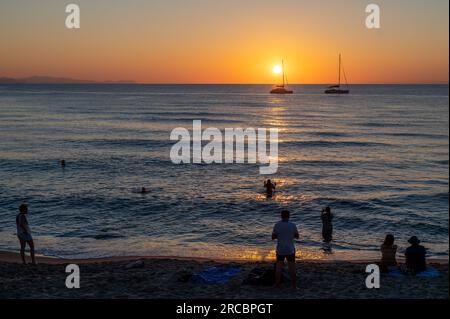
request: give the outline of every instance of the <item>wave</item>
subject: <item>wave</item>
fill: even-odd
[[[112,239],[125,238],[126,236],[115,234],[98,234],[94,235],[81,235],[80,238],[90,238],[98,240],[107,240]]]
[[[367,127],[379,128],[388,127],[405,127],[409,128],[415,126],[419,126],[411,123],[396,123],[378,122],[363,122],[359,123],[355,123],[354,125],[356,126]]]
[[[429,161],[434,164],[435,164],[448,166],[449,164],[449,160],[431,160],[433,161]]]
[[[321,167],[351,167],[363,165],[366,165],[371,162],[357,161],[341,161],[335,160],[337,161],[323,160],[288,160],[290,161],[286,164],[293,165],[311,166],[316,167],[316,166]]]
[[[448,206],[449,200],[449,193],[436,193],[432,194],[411,194],[399,196],[394,196],[382,199],[375,198],[370,201],[380,205],[391,206],[398,206],[405,205],[410,206],[420,204],[433,204],[435,205],[439,203],[447,204]]]
[[[150,149],[153,147],[164,147],[168,146],[168,147],[172,146],[174,142],[169,140],[169,136],[166,140],[136,139],[112,139],[86,140],[82,141],[70,140],[64,141],[74,145],[84,145],[82,146],[88,145],[92,146],[105,148],[114,147],[137,147]]]
[[[307,134],[315,136],[324,137],[348,137],[352,135],[348,133],[336,132],[307,132]],[[305,126],[300,126],[303,127]]]
[[[329,147],[327,148],[336,147],[338,148],[343,147],[389,147],[394,145],[392,144],[373,142],[347,141],[332,141],[314,140],[312,141],[283,141],[279,143],[282,146],[290,146],[295,147],[293,146],[302,147]]]
[[[174,143],[167,138],[166,140],[162,139],[158,140],[144,139],[113,139],[91,140],[79,141],[73,140],[65,141],[68,143],[75,145],[86,145],[104,148],[127,147],[145,148],[149,150],[153,148],[172,147]],[[338,148],[355,147],[360,148],[383,147],[391,147],[395,145],[391,144],[374,142],[346,141],[335,141],[314,140],[310,141],[283,141],[279,142],[280,147],[297,147],[312,148],[316,147],[325,148]],[[207,144],[209,141],[203,141],[203,144]]]
[[[376,133],[373,135],[384,135],[388,136],[405,137],[416,137],[420,138],[439,139],[443,139],[448,140],[449,136],[444,134],[421,133],[420,133]]]

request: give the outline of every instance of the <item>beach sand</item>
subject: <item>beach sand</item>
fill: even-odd
[[[438,269],[443,275],[437,278],[393,277],[381,275],[381,289],[367,289],[365,285],[366,274],[365,269],[366,265],[374,262],[316,261],[299,261],[297,265],[299,289],[295,291],[289,288],[287,281],[281,288],[248,285],[243,283],[252,269],[272,266],[271,262],[240,262],[160,257],[120,257],[72,260],[44,257],[38,257],[38,265],[20,265],[20,255],[10,252],[0,252],[0,298],[119,298],[156,299],[165,298],[172,299],[227,298],[251,299],[255,298],[270,299],[335,299],[346,298],[359,299],[404,298],[449,299],[448,260],[432,262],[428,263]],[[241,272],[225,284],[210,284],[195,282],[191,276],[211,266],[236,266],[241,268]],[[80,289],[69,289],[65,287],[66,276],[65,265],[73,263],[79,265],[81,274]]]

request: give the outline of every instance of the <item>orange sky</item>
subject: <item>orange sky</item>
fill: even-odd
[[[448,0],[415,0],[373,1],[381,6],[381,30],[370,30],[365,27],[365,7],[372,1],[352,0],[341,1],[335,0],[287,0],[283,1],[251,0],[155,0],[151,1],[137,0],[73,0],[81,7],[81,30],[69,30],[65,28],[65,2],[57,0],[28,1],[24,0],[5,0],[0,6],[0,76],[17,77],[45,75],[95,80],[132,80],[148,83],[274,83],[278,81],[271,69],[285,57],[289,83],[334,83],[337,79],[337,55],[341,51],[349,83],[448,83],[449,27]]]

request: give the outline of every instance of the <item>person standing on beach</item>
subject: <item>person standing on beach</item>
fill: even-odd
[[[330,207],[326,207],[326,208],[322,210],[321,214],[322,226],[323,224],[322,231],[323,241],[326,243],[330,243],[332,240],[333,228],[332,223],[333,215],[331,211]]]
[[[28,213],[28,206],[25,204],[21,204],[19,208],[19,213],[16,217],[17,234],[20,244],[20,253],[23,264],[26,264],[25,256],[25,252],[26,244],[28,244],[30,248],[30,253],[32,261],[32,264],[36,264],[35,259],[34,243],[32,238],[30,228],[26,216]]]
[[[281,221],[275,224],[272,234],[272,240],[277,240],[276,257],[277,262],[276,264],[275,285],[279,286],[281,282],[281,275],[285,260],[287,260],[289,272],[291,277],[292,287],[296,289],[297,287],[297,281],[295,261],[295,252],[296,252],[294,240],[299,238],[299,233],[295,224],[289,221],[290,217],[290,212],[284,209],[281,213]]]

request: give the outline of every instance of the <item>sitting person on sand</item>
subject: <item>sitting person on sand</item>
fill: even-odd
[[[406,270],[411,273],[416,274],[427,270],[426,261],[426,249],[420,244],[420,240],[415,236],[413,236],[407,241],[412,245],[405,250],[406,264]]]
[[[397,266],[396,254],[398,246],[394,244],[395,239],[393,235],[392,234],[388,234],[385,238],[384,242],[381,246],[380,249],[382,256],[380,264],[381,273],[382,272],[386,273],[389,272],[389,268]]]
[[[289,221],[290,216],[290,212],[284,209],[281,213],[282,220],[275,224],[272,234],[272,240],[277,240],[276,255],[276,259],[277,261],[276,266],[275,285],[278,286],[280,285],[281,281],[282,270],[284,265],[286,259],[288,263],[289,272],[291,277],[292,287],[295,288],[297,287],[297,282],[295,262],[295,246],[294,239],[299,239],[299,234],[297,228],[295,224]]]
[[[334,216],[331,212],[330,206],[325,208],[326,209],[322,209],[321,215],[322,225],[323,225],[322,229],[322,233],[323,241],[326,243],[330,243],[332,240],[333,229],[332,222]]]
[[[34,243],[31,234],[31,232],[26,216],[28,213],[28,206],[25,204],[21,204],[19,208],[19,213],[16,217],[17,234],[20,244],[20,253],[23,264],[26,264],[25,257],[25,252],[26,244],[28,244],[30,248],[30,253],[32,261],[32,264],[36,264],[35,259]]]
[[[268,197],[272,197],[276,187],[276,183],[271,181],[269,178],[268,180],[264,182],[264,186],[266,189],[267,198]]]

